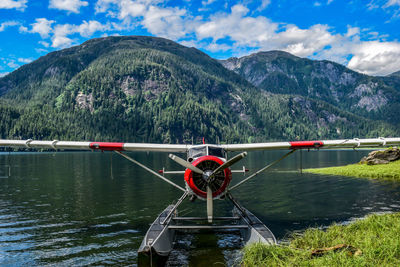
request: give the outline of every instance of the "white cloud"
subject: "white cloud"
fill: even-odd
[[[95,6],[96,13],[106,13],[112,17],[117,17],[120,19],[125,19],[131,17],[139,17],[144,15],[149,6],[159,4],[165,1],[159,0],[98,0]]]
[[[24,11],[27,6],[26,7],[27,0],[0,0],[0,9],[16,9],[22,11]]]
[[[100,31],[106,31],[111,29],[110,25],[108,24],[106,24],[104,25],[97,21],[91,21],[93,20],[89,21],[90,22],[85,21],[80,25],[74,27],[75,32],[79,33],[80,35],[84,37],[88,37],[92,36],[95,32]]]
[[[204,1],[204,0],[200,3],[202,3],[202,6],[206,6],[211,4],[216,1],[214,0],[210,0]],[[266,0],[262,0],[264,1]]]
[[[367,4],[368,10],[383,9],[385,10],[386,14],[390,14],[393,16],[392,17],[389,21],[392,19],[398,19],[396,18],[400,17],[400,0],[370,0],[370,3]]]
[[[244,6],[239,4],[232,7],[231,9],[231,13],[214,14],[209,21],[203,23],[196,28],[196,34],[199,39],[211,38],[215,43],[221,39],[228,38],[235,42],[235,45],[246,45],[252,47],[256,47],[260,45],[260,43],[270,39],[278,27],[278,24],[273,23],[266,18],[261,16],[257,17],[250,17],[245,15],[250,11]]]
[[[329,27],[325,25],[316,24],[318,25],[314,25],[308,29],[301,29],[294,25],[287,25],[283,31],[276,33],[273,37],[262,44],[262,48],[267,48],[278,49],[283,50],[301,57],[311,56],[315,53],[336,42],[339,37],[338,35],[332,35],[329,31]]]
[[[354,27],[348,26],[347,28],[348,30],[346,34],[344,35],[347,37],[351,37],[357,35],[361,34],[360,33],[360,28],[356,27]]]
[[[173,39],[181,38],[194,31],[198,18],[194,18],[188,13],[186,9],[175,7],[169,7],[157,6],[164,1],[156,0],[99,0],[96,4],[95,8],[97,13],[107,13],[108,16],[117,18],[123,21],[123,25],[118,26],[124,29],[132,27],[132,22],[136,26],[142,26],[150,33],[162,37]]]
[[[325,5],[329,5],[335,0],[327,0],[326,2],[324,1],[315,1],[313,5],[313,6],[318,7]]]
[[[14,26],[20,25],[20,23],[15,21],[6,21],[0,24],[0,32],[4,31],[6,28]]]
[[[112,5],[114,5],[118,4],[118,1],[116,0],[99,0],[96,2],[95,9],[96,13],[101,13],[110,12],[109,8],[110,9]]]
[[[117,33],[110,34],[106,33],[102,34],[101,37],[118,36],[123,36],[121,34]]]
[[[65,24],[55,26],[53,31],[54,33],[51,39],[52,41],[51,47],[63,48],[70,46],[76,42],[71,38],[67,36],[79,33],[83,37],[88,37],[92,36],[95,32],[100,31],[106,31],[111,29],[111,26],[108,24],[104,25],[97,21],[83,21],[83,23],[79,25]]]
[[[78,34],[83,37],[90,38],[94,33],[99,31],[102,32],[108,31],[114,29],[111,23],[103,24],[94,20],[87,21],[83,21],[80,25],[68,24],[60,24],[52,25],[56,22],[53,20],[49,20],[45,18],[37,18],[35,23],[31,24],[32,28],[29,32],[32,33],[39,33],[43,39],[50,38],[51,40],[51,47],[58,48],[64,48],[70,46],[76,42],[70,35]],[[43,40],[38,42],[45,47],[49,47],[50,45],[47,41],[43,41]]]
[[[64,35],[55,35],[52,39],[52,45],[50,46],[57,48],[66,48],[71,46],[74,42],[75,41],[70,38],[69,38]]]
[[[45,18],[37,18],[35,23],[31,24],[32,28],[30,32],[33,33],[39,33],[42,38],[47,38],[52,31],[52,27],[50,26],[56,21],[52,20],[48,20]]]
[[[9,72],[1,72],[0,75],[0,77],[2,77],[6,76]]]
[[[354,45],[352,53],[354,54],[348,64],[348,67],[357,71],[372,75],[387,75],[396,71],[400,70],[400,42],[388,42],[370,41],[368,42],[362,42],[358,44]]]
[[[213,42],[209,44],[206,47],[207,50],[213,52],[224,51],[228,51],[232,48],[229,45],[225,44],[220,44]]]
[[[258,11],[262,11],[263,10],[269,6],[271,2],[271,0],[261,0],[261,4],[257,9]]]
[[[27,27],[23,26],[20,22],[16,21],[5,21],[0,24],[0,32],[4,31],[5,30],[10,27],[14,27],[19,26],[18,29],[18,30],[20,33],[24,33],[28,32],[28,31]]]
[[[383,7],[385,8],[393,6],[400,6],[400,0],[388,0],[384,6]]]
[[[130,16],[133,17],[137,17],[142,16],[145,14],[147,7],[145,3],[134,1],[127,0],[123,0],[119,2],[120,8],[119,19],[124,19]]]
[[[33,59],[29,58],[18,58],[18,62],[23,63],[29,63],[33,61]]]
[[[73,25],[67,24],[63,24],[65,25],[56,25],[54,28],[54,33],[51,39],[52,41],[52,47],[63,48],[70,46],[71,46],[74,41],[71,38],[67,37],[67,36],[76,32],[74,29]]]
[[[50,8],[61,10],[64,10],[75,13],[79,13],[80,8],[86,6],[88,6],[88,2],[87,1],[75,0],[50,0],[49,7]]]
[[[181,38],[186,36],[186,34],[193,31],[195,22],[186,17],[186,10],[177,8],[160,8],[156,6],[150,6],[145,14],[142,22],[141,23],[149,32],[155,35],[172,39],[176,39]]]
[[[19,67],[19,65],[15,63],[15,60],[11,60],[6,64],[11,68],[15,68]]]
[[[299,56],[308,56],[312,55],[335,41],[338,37],[329,33],[329,27],[325,25],[315,25],[307,29],[301,29],[294,25],[289,25],[274,23],[262,16],[256,17],[247,16],[249,10],[242,5],[236,5],[232,7],[231,13],[217,14],[211,17],[209,21],[204,23],[197,27],[196,32],[198,39],[212,38],[212,48],[214,50],[219,46],[215,45],[226,38],[234,42],[233,47],[251,47],[263,50],[268,50],[277,49],[284,50]],[[225,46],[222,50],[226,50]]]
[[[27,27],[23,26],[24,25],[20,25],[19,30],[19,32],[24,33],[29,32]]]
[[[48,47],[51,45],[47,42],[43,41],[41,41],[37,42],[47,48]]]
[[[35,51],[39,54],[46,53],[50,52],[48,50],[41,48],[35,48]]]

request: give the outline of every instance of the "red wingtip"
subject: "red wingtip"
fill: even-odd
[[[296,149],[313,148],[319,148],[323,146],[324,145],[322,141],[296,141],[292,142],[288,142],[291,144],[291,149]]]
[[[123,148],[124,143],[120,143],[104,142],[91,142],[89,146],[90,148],[95,150],[110,151],[121,151],[125,150]]]

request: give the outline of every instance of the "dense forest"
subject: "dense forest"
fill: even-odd
[[[127,36],[123,37],[109,37],[90,40],[78,46],[50,53],[0,79],[0,139],[42,139],[174,143],[185,143],[198,142],[204,136],[208,142],[254,142],[278,140],[317,139],[390,136],[400,134],[396,124],[352,112],[327,101],[294,92],[271,92],[257,87],[233,71],[226,69],[222,64],[196,49],[182,46],[166,39],[150,37]]]

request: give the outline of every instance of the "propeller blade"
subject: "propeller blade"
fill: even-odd
[[[223,164],[221,165],[217,168],[211,174],[208,179],[208,184],[210,184],[213,180],[214,175],[222,170],[223,170],[231,166],[240,160],[247,156],[247,152],[243,152],[230,159]]]
[[[186,161],[186,160],[179,158],[179,157],[172,154],[169,154],[169,157],[176,162],[182,166],[191,170],[197,173],[202,174],[203,174],[203,171],[200,169],[196,167],[189,162]]]
[[[212,223],[213,217],[213,199],[211,187],[207,186],[207,212],[208,222],[211,223]]]

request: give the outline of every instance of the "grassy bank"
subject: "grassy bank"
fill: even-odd
[[[337,175],[344,176],[351,176],[355,177],[368,178],[390,180],[396,180],[400,181],[400,160],[392,162],[388,164],[374,165],[358,164],[353,164],[345,166],[334,167],[311,169],[306,169],[302,171],[305,172],[319,174]]]
[[[242,262],[242,266],[400,266],[400,213],[395,214],[371,215],[365,219],[357,221],[345,226],[335,225],[330,226],[326,231],[315,229],[306,230],[304,234],[292,237],[289,244],[285,246],[267,246],[260,244],[256,244],[245,247]],[[319,256],[312,256],[313,250],[337,246],[338,245],[346,245],[342,249],[326,251]]]

